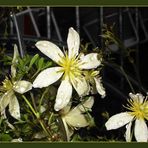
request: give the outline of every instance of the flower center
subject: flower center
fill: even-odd
[[[129,103],[126,108],[131,111],[128,113],[131,114],[133,116],[135,116],[135,118],[140,119],[144,119],[148,120],[148,103],[147,98],[144,100],[140,100],[140,98],[137,98],[133,99],[129,99],[128,102]]]
[[[89,70],[91,71],[84,71],[84,73],[86,80],[89,80],[90,81],[99,74],[99,71]]]
[[[7,76],[3,82],[2,81],[3,86],[1,87],[2,89],[2,91],[7,91],[13,88],[13,84],[12,83]]]
[[[70,78],[68,79],[73,79],[78,76],[81,76],[82,72],[80,68],[79,69],[80,63],[80,59],[79,61],[78,57],[71,57],[70,59],[66,53],[65,56],[61,58],[60,62],[59,63],[60,66],[64,68],[63,69],[62,71],[64,72],[64,77],[68,76]]]

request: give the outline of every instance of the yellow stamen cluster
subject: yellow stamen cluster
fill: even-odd
[[[99,71],[89,70],[91,71],[84,71],[85,78],[88,80],[90,80],[97,76],[99,73]]]
[[[79,67],[81,63],[80,62],[79,57],[71,57],[70,59],[66,53],[65,56],[61,58],[60,62],[59,63],[60,66],[64,68],[63,69],[62,71],[64,72],[64,77],[68,76],[69,79],[73,79],[73,78],[81,76],[82,72],[80,68]]]
[[[144,119],[148,120],[148,102],[147,98],[144,99],[140,98],[136,98],[138,97],[137,95],[135,99],[129,99],[128,102],[129,104],[124,108],[127,108],[130,112],[128,113],[138,119]]]
[[[13,85],[11,81],[10,81],[8,77],[7,76],[3,82],[2,81],[3,86],[2,86],[5,91],[7,91],[11,89],[12,89]]]
[[[11,90],[13,88],[13,84],[11,80],[10,80],[7,76],[3,82],[2,81],[2,86],[0,86],[0,90],[1,92],[5,92]]]

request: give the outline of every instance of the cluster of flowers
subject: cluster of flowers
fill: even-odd
[[[81,97],[88,95],[90,92],[93,93],[97,91],[102,97],[102,98],[106,96],[105,90],[102,84],[102,80],[99,74],[100,72],[97,68],[101,65],[102,61],[102,57],[98,58],[99,57],[98,53],[90,53],[86,55],[79,53],[80,39],[79,34],[71,27],[68,34],[67,41],[68,51],[62,52],[59,47],[52,43],[48,41],[38,41],[35,46],[44,54],[56,63],[58,65],[55,67],[51,67],[44,70],[35,78],[33,84],[27,81],[23,80],[15,80],[16,70],[15,66],[17,62],[17,57],[19,56],[18,51],[16,45],[14,48],[14,56],[12,61],[11,70],[11,76],[9,80],[8,76],[3,82],[3,86],[0,87],[0,90],[4,93],[0,98],[0,110],[1,114],[5,114],[5,110],[8,105],[9,107],[9,111],[11,115],[16,119],[20,119],[20,108],[19,103],[15,95],[15,92],[22,94],[29,91],[33,88],[40,88],[47,87],[52,84],[61,79],[60,85],[57,91],[54,107],[54,111],[60,112],[66,132],[68,141],[73,133],[74,126],[79,128],[88,126],[90,124],[86,118],[84,113],[91,109],[94,103],[94,99],[92,96],[80,104],[73,108],[71,107],[72,102],[72,98],[73,88],[76,90],[77,94]],[[135,119],[135,126],[134,131],[135,137],[137,141],[148,141],[148,129],[145,120],[148,120],[148,103],[147,98],[145,98],[140,94],[134,94],[130,93],[129,105],[126,107],[129,111],[112,116],[105,124],[107,130],[115,129],[120,127],[126,125],[126,141],[132,141],[131,128],[132,123]]]

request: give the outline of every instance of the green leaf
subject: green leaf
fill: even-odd
[[[29,70],[38,58],[39,56],[37,53],[31,60],[29,66]]]
[[[52,62],[47,62],[45,66],[40,70],[42,70],[51,66],[52,64]]]
[[[40,60],[38,62],[38,69],[41,70],[44,64],[44,58],[40,58]]]
[[[0,141],[11,141],[12,139],[12,137],[8,134],[1,133],[0,136]]]

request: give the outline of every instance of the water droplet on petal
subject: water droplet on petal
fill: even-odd
[[[42,45],[45,47],[48,45],[45,43]]]
[[[22,92],[26,91],[25,90],[25,88],[21,87],[20,90]]]
[[[56,102],[57,105],[61,105],[62,103],[62,99],[58,99]]]
[[[81,125],[78,123],[75,125],[79,127]]]
[[[125,123],[121,120],[116,123],[120,126],[121,126]]]

